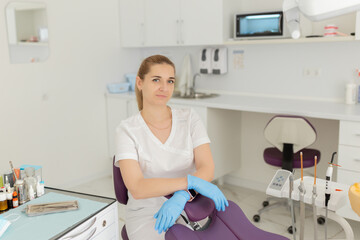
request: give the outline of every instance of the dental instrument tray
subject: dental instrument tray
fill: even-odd
[[[53,202],[49,203],[35,204],[31,204],[27,205],[25,209],[24,208],[25,212],[28,216],[36,216],[46,214],[63,212],[77,210],[79,209],[79,205],[77,199],[73,201]]]

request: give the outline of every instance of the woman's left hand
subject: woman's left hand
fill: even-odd
[[[180,215],[181,213],[184,209],[185,205],[190,198],[190,196],[187,191],[182,190],[174,193],[174,195],[164,203],[160,209],[154,216],[157,220],[156,219],[155,230],[160,234],[165,231],[173,225]]]

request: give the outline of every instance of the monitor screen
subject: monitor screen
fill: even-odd
[[[283,36],[283,12],[271,12],[269,13],[240,14],[236,15],[236,37],[269,36]]]

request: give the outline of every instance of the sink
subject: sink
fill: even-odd
[[[178,98],[191,99],[195,99],[210,98],[218,96],[218,94],[210,93],[208,93],[196,92],[190,95],[186,95],[182,96],[181,97],[180,92],[174,92],[173,95],[174,98]]]

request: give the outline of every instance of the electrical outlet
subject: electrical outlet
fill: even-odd
[[[303,68],[303,76],[308,77],[319,77],[321,75],[322,69],[320,68],[309,68],[305,67],[307,68]]]

